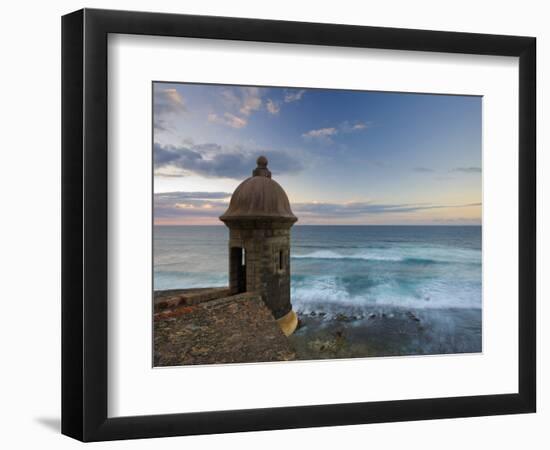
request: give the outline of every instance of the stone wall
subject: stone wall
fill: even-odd
[[[202,364],[212,364],[293,360],[296,354],[271,313],[258,293],[246,293],[204,301],[193,304],[181,304],[163,309],[160,306],[168,304],[161,298],[172,298],[192,294],[187,290],[178,295],[178,291],[161,291],[155,293],[159,310],[155,313],[154,330],[154,366],[163,366]],[[210,295],[214,295],[214,290],[210,289]],[[201,294],[206,294],[206,289]]]
[[[184,289],[172,290],[156,291],[154,295],[154,309],[156,313],[164,310],[175,308],[179,306],[184,306],[195,305],[203,302],[230,295],[230,290],[227,286],[220,288],[206,288]]]
[[[244,248],[246,252],[246,292],[260,292],[265,303],[271,310],[276,319],[287,314],[292,308],[290,301],[290,231],[289,227],[281,228],[266,227],[262,228],[230,228],[229,246],[231,255],[231,248]],[[239,276],[238,261],[230,259],[230,285],[233,294],[238,292]],[[280,262],[282,255],[282,269]]]

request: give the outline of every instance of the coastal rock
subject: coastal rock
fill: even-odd
[[[353,318],[342,313],[338,313],[335,318],[336,321],[343,322],[349,322],[353,320]]]
[[[337,344],[336,340],[325,340],[317,339],[308,343],[309,348],[314,351],[319,352],[335,352],[337,349]]]

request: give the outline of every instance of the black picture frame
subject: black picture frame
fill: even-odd
[[[83,441],[91,441],[341,425],[535,412],[536,404],[536,38],[525,37],[264,20],[85,9],[62,17],[62,433]],[[107,375],[107,266],[107,36],[112,33],[351,47],[510,56],[519,57],[519,284],[519,380],[518,393],[461,397],[321,405],[108,418],[107,413],[108,384]]]

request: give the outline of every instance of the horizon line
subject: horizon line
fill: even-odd
[[[457,226],[466,227],[464,226],[481,227],[483,224],[295,224],[292,228],[303,226],[354,226],[356,227],[361,226],[424,226]],[[179,227],[183,226],[202,227],[219,227],[226,226],[223,224],[153,224],[153,226],[164,227]]]

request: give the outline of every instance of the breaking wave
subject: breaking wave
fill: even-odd
[[[459,280],[424,280],[412,283],[405,280],[392,280],[385,278],[374,280],[368,278],[329,276],[292,277],[291,296],[293,304],[298,310],[305,312],[322,311],[330,314],[340,312],[356,313],[361,312],[366,313],[378,308],[386,309],[397,308],[424,309],[469,308],[481,308],[481,295],[480,282]]]
[[[333,250],[317,250],[309,253],[292,255],[292,259],[347,260],[382,261],[395,262],[424,263],[451,263],[474,264],[481,264],[481,251],[473,249],[443,248],[430,247],[392,247],[384,249],[377,248],[373,249],[365,248],[361,250],[353,252],[346,251],[340,252]]]

